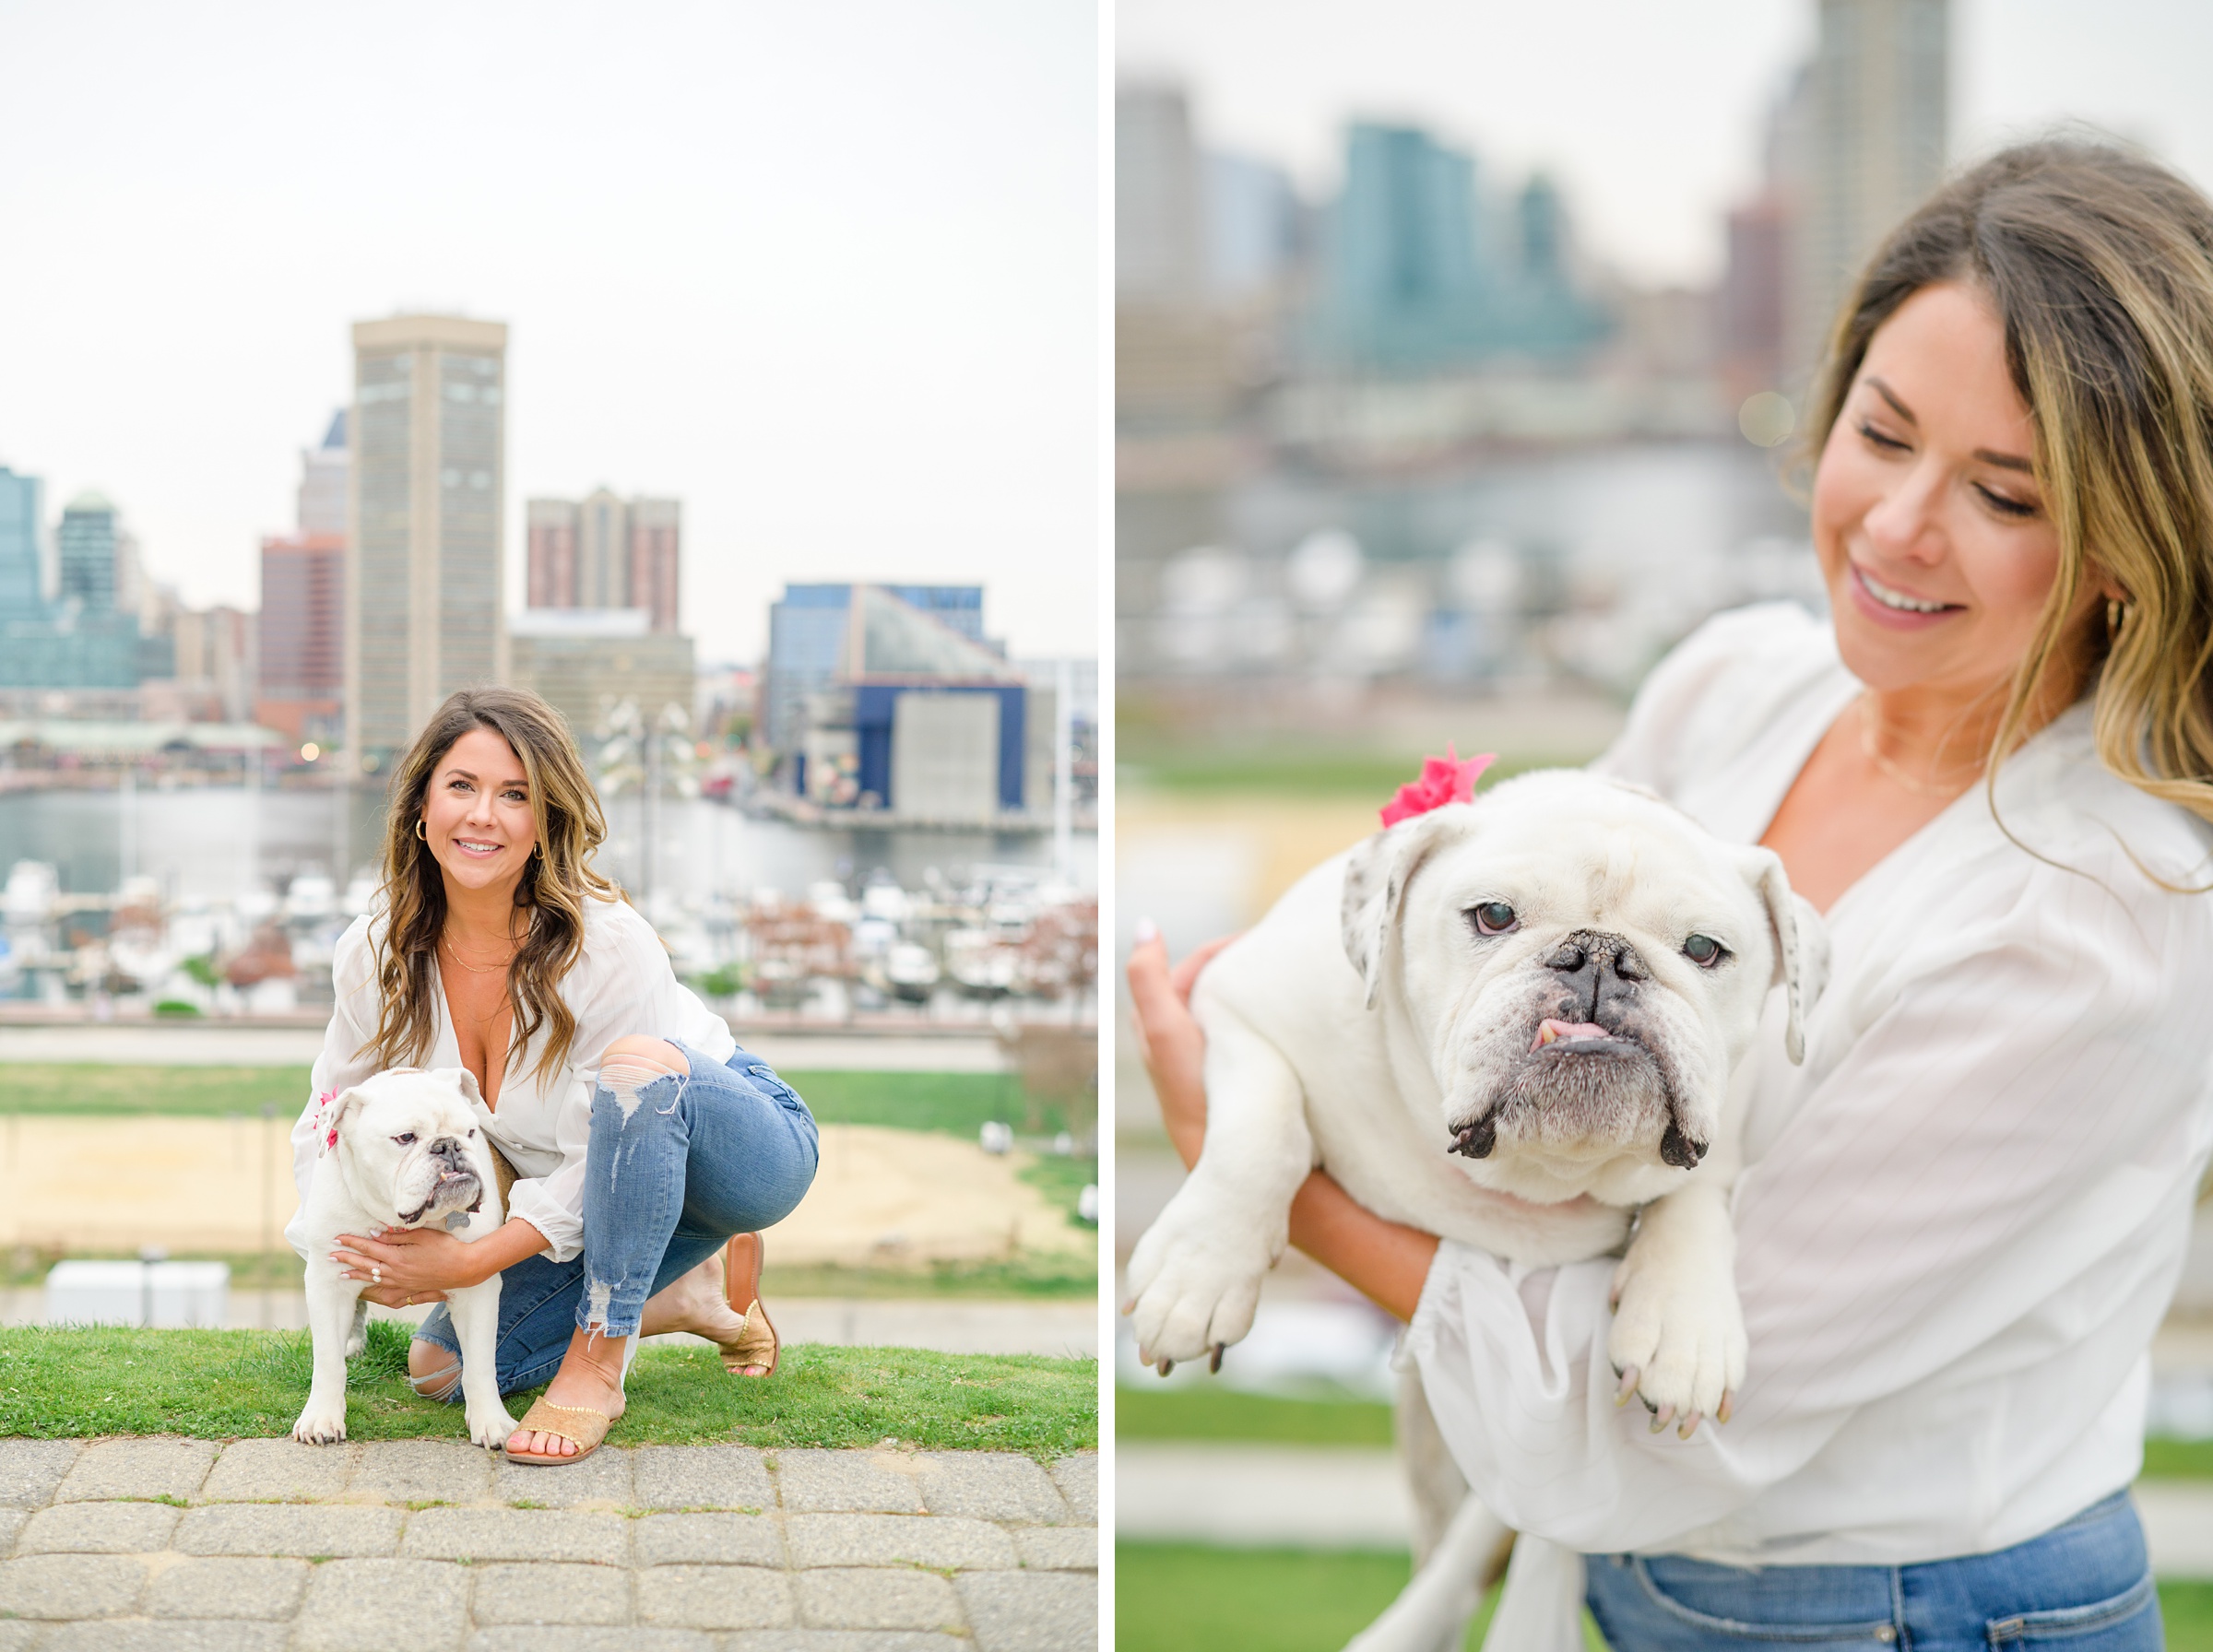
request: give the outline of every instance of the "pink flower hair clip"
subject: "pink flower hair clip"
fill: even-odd
[[[1464,761],[1457,759],[1455,745],[1449,743],[1445,758],[1425,757],[1421,777],[1400,787],[1393,799],[1380,809],[1380,818],[1385,828],[1449,804],[1472,801],[1477,778],[1497,760],[1496,754],[1485,754]]]

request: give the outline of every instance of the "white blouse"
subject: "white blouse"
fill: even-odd
[[[599,1054],[616,1038],[640,1034],[676,1041],[717,1061],[727,1061],[736,1047],[729,1027],[675,978],[667,952],[648,922],[625,902],[586,899],[583,950],[558,989],[576,1022],[566,1062],[542,1078],[532,1070],[546,1033],[512,1053],[494,1108],[477,1107],[480,1125],[518,1173],[510,1195],[508,1215],[528,1221],[547,1237],[553,1261],[568,1261],[582,1250],[584,1174]],[[314,1096],[357,1084],[378,1069],[366,1049],[378,1022],[380,1001],[373,953],[385,922],[381,910],[355,920],[337,944],[333,965],[336,1002],[323,1051],[314,1066],[309,1101],[290,1135],[296,1179],[303,1203],[285,1235],[304,1255],[304,1204],[314,1161]],[[435,1039],[421,1065],[432,1069],[463,1065],[441,981],[434,995]]]
[[[1833,974],[1807,1024],[1804,1066],[1786,1060],[1777,993],[1757,1054],[1734,1214],[1750,1370],[1729,1425],[1652,1435],[1641,1405],[1617,1410],[1605,1351],[1610,1260],[1526,1270],[1450,1242],[1440,1247],[1404,1341],[1446,1438],[1477,1494],[1506,1521],[1572,1551],[1676,1552],[1728,1564],[1909,1564],[1996,1550],[2036,1536],[2131,1481],[2140,1466],[2152,1339],[2179,1276],[2213,1121],[2213,896],[2166,893],[2131,858],[2177,883],[2207,883],[2208,834],[2194,818],[2113,778],[2097,761],[2086,702],[2039,733],[2000,769],[1995,819],[1979,785],[1865,874],[1828,914]],[[1823,734],[1862,690],[1839,661],[1829,627],[1784,604],[1717,617],[1663,661],[1600,768],[1653,787],[1726,840],[1756,842]]]

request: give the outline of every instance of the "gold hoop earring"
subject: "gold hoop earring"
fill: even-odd
[[[416,826],[415,832],[419,839],[427,843],[427,833],[424,820],[419,817]]]
[[[2109,598],[2105,604],[2108,639],[2109,644],[2116,639],[2128,616],[2129,605],[2118,599]]]

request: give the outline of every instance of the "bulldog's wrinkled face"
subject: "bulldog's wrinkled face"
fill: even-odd
[[[1450,806],[1400,824],[1355,852],[1346,882],[1347,943],[1375,993],[1392,993],[1422,1039],[1442,1096],[1444,1133],[1476,1181],[1543,1201],[1588,1191],[1615,1203],[1659,1197],[1704,1157],[1713,1139],[1731,1070],[1754,1034],[1769,988],[1780,980],[1792,986],[1795,1044],[1798,977],[1794,914],[1778,860],[1767,851],[1727,846],[1650,795],[1577,772],[1543,772],[1503,785],[1473,805]]]
[[[448,1217],[479,1209],[489,1174],[489,1158],[471,1103],[479,1094],[473,1075],[464,1068],[430,1070],[395,1069],[377,1075],[338,1095],[323,1125],[324,1150],[337,1152],[349,1186],[361,1203],[399,1227],[441,1226]]]

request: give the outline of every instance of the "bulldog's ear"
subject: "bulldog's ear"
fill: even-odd
[[[473,1104],[483,1105],[483,1098],[480,1088],[473,1072],[465,1067],[441,1070],[441,1076],[451,1074],[465,1098]]]
[[[364,1091],[356,1086],[336,1094],[327,1094],[321,1098],[315,1124],[318,1158],[336,1150],[341,1124],[350,1112],[366,1103],[369,1098]]]
[[[1781,860],[1772,851],[1756,847],[1743,852],[1746,875],[1766,908],[1776,946],[1776,964],[1769,986],[1779,983],[1785,987],[1787,1007],[1786,1050],[1793,1064],[1802,1064],[1805,1051],[1804,1025],[1826,986],[1829,957],[1826,924],[1809,903],[1791,890]]]
[[[1348,958],[1364,981],[1366,1008],[1374,1009],[1378,1000],[1384,959],[1398,921],[1404,890],[1420,865],[1449,834],[1467,825],[1473,805],[1447,805],[1407,819],[1367,838],[1353,851],[1345,868],[1341,898],[1342,936]]]

